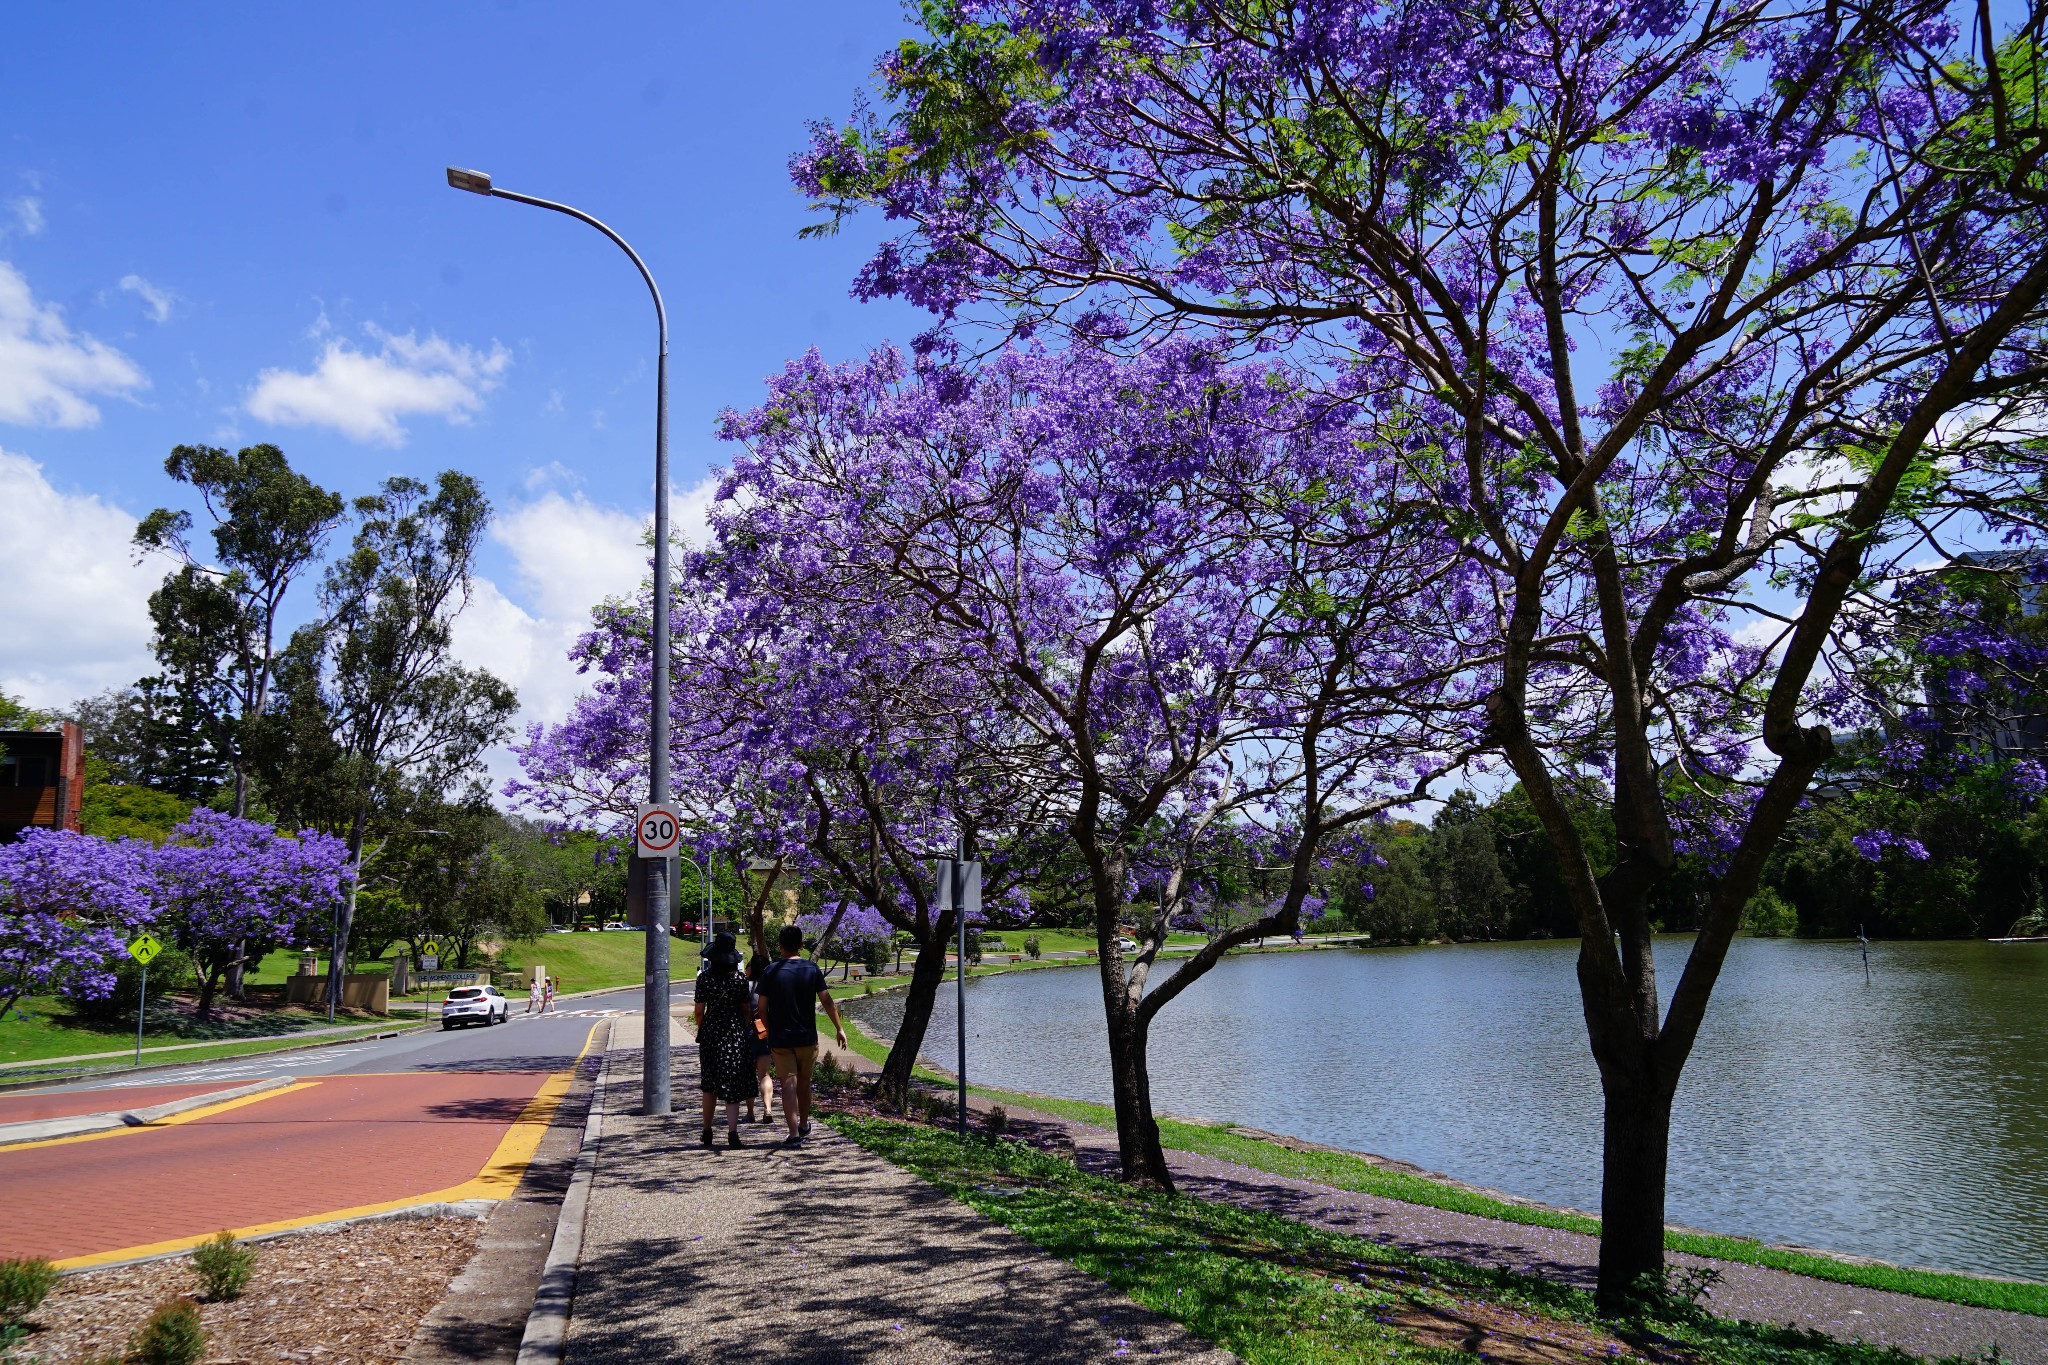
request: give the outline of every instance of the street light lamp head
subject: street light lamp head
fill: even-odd
[[[483,172],[450,166],[446,172],[448,183],[451,187],[489,196],[492,192],[492,183],[490,175]]]

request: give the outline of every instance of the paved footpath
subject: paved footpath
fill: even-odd
[[[751,1127],[748,1149],[704,1151],[698,1145],[696,1058],[687,1030],[677,1029],[674,1091],[680,1112],[659,1119],[638,1116],[641,1021],[624,1018],[616,1028],[607,1062],[606,1103],[567,1338],[566,1365],[638,1365],[649,1360],[835,1365],[859,1362],[1094,1362],[1125,1355],[1186,1365],[1225,1365],[1237,1358],[1154,1314],[821,1124],[798,1150],[773,1145],[778,1128]]]

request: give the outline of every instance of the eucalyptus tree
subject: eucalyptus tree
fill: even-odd
[[[325,620],[295,632],[282,671],[286,693],[261,726],[261,783],[282,817],[344,837],[352,866],[359,875],[374,821],[381,816],[399,819],[407,802],[446,794],[476,775],[484,750],[505,737],[517,701],[511,689],[491,674],[453,662],[451,622],[467,602],[473,556],[489,519],[489,505],[475,479],[444,471],[433,487],[406,477],[387,478],[377,494],[355,500],[357,533],[349,552],[330,566],[321,589]],[[330,1001],[338,1001],[361,875],[351,880],[334,931],[328,988]]]
[[[194,549],[192,513],[159,507],[139,523],[133,537],[137,549],[169,554],[178,564],[149,599],[154,648],[163,676],[197,719],[218,763],[230,773],[234,789],[229,813],[239,820],[247,811],[250,769],[246,728],[268,705],[285,624],[286,600],[293,585],[320,565],[328,538],[343,518],[344,499],[293,470],[279,447],[261,443],[232,454],[218,447],[179,445],[165,461],[165,473],[195,490],[210,518],[211,555]]]
[[[911,298],[955,326],[973,323],[1132,348],[1190,330],[1290,357],[1398,452],[1497,603],[1488,738],[1512,767],[1556,852],[1581,933],[1579,991],[1606,1101],[1599,1300],[1615,1309],[1663,1265],[1665,1180],[1672,1101],[1737,925],[1770,850],[1833,748],[1832,728],[1865,719],[1855,680],[1858,635],[1914,561],[2006,537],[2037,543],[2048,223],[2039,59],[2044,8],[1895,0],[1859,4],[1442,0],[1392,6],[1204,0],[1164,7],[1069,0],[939,0],[919,11],[926,30],[881,64],[889,105],[818,133],[793,173],[833,218],[873,204],[907,225],[860,273],[859,292]],[[1646,905],[1688,848],[1718,873],[1683,971],[1662,1005]],[[1619,846],[1611,868],[1597,875],[1565,795],[1586,776],[1607,783]]]

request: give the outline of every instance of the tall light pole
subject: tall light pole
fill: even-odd
[[[449,167],[446,176],[450,187],[559,212],[596,228],[626,253],[646,283],[655,305],[659,337],[655,439],[655,474],[652,699],[649,800],[665,804],[672,798],[669,745],[670,723],[670,608],[668,467],[666,409],[668,341],[665,308],[655,280],[640,256],[621,236],[595,217],[567,205],[496,188],[488,173]],[[649,868],[649,910],[645,932],[643,1110],[646,1115],[671,1112],[669,983],[670,957],[668,859],[654,857]]]

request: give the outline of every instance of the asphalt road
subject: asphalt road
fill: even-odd
[[[107,1076],[47,1088],[52,1091],[89,1090],[211,1082],[240,1082],[281,1075],[302,1076],[411,1072],[552,1071],[569,1069],[597,1019],[642,1013],[643,993],[639,986],[557,1002],[556,1013],[526,1016],[523,1000],[514,1000],[510,1023],[495,1027],[468,1026],[446,1031],[434,1028],[393,1038],[198,1063],[186,1067]],[[671,1000],[686,1004],[691,998],[691,983],[686,980],[671,986]]]

